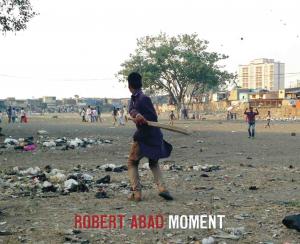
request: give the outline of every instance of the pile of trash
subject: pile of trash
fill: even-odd
[[[0,144],[0,149],[9,149],[11,148],[15,150],[26,151],[34,151],[37,147],[38,146],[34,143],[34,139],[33,137],[21,138],[17,139],[19,140],[9,137],[5,139],[3,143]]]
[[[0,195],[14,197],[12,198],[27,196],[43,196],[44,193],[57,193],[62,195],[66,195],[72,192],[82,192],[97,191],[96,196],[98,198],[108,198],[105,190],[111,182],[110,174],[103,177],[97,178],[96,176],[86,172],[80,165],[76,167],[69,173],[63,170],[52,168],[49,164],[42,170],[38,167],[32,167],[25,169],[21,169],[17,167],[0,172]],[[110,171],[117,172],[121,172],[128,169],[126,166],[116,166],[112,164],[109,166],[114,168]],[[122,190],[129,185],[122,182],[120,186],[116,184],[111,184],[113,189],[119,188]],[[108,165],[104,165],[99,168],[103,172],[107,171]],[[97,171],[99,167],[93,171],[93,172]],[[113,169],[119,169],[114,171]]]
[[[64,137],[60,138],[52,138],[40,136],[40,141],[39,139],[38,144],[42,146],[44,148],[48,148],[60,150],[66,150],[80,148],[85,148],[93,146],[91,145],[111,144],[112,144],[112,140],[105,139],[99,138],[84,138],[82,139],[78,138],[72,139]]]
[[[34,137],[31,137],[15,139],[11,137],[6,138],[3,143],[0,143],[0,149],[12,149],[22,151],[33,151],[37,149],[38,145],[42,148],[54,149],[61,150],[66,150],[80,148],[85,148],[90,147],[93,145],[112,144],[112,140],[105,139],[99,138],[85,138],[81,139],[77,138],[73,139],[64,137],[60,138],[49,138],[48,136],[40,135],[38,140],[34,143]]]

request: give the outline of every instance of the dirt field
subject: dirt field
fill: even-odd
[[[150,170],[141,170],[141,180],[144,187],[144,202],[134,203],[127,200],[128,185],[124,190],[114,190],[109,184],[107,188],[108,199],[95,199],[96,188],[91,188],[89,192],[77,192],[66,195],[55,194],[47,196],[11,196],[6,189],[0,189],[0,230],[9,230],[11,235],[0,236],[0,243],[58,243],[71,242],[64,232],[74,228],[74,217],[75,213],[86,214],[125,214],[129,216],[136,214],[163,214],[167,216],[171,214],[225,214],[224,228],[245,227],[245,233],[237,240],[214,238],[219,243],[300,243],[299,232],[287,229],[281,222],[285,215],[300,213],[300,193],[299,189],[300,175],[300,129],[300,122],[277,122],[269,129],[264,129],[264,121],[257,122],[257,138],[248,140],[245,121],[233,121],[235,122],[207,120],[208,121],[180,121],[175,124],[193,131],[191,137],[164,131],[165,139],[173,145],[174,149],[171,157],[160,164],[174,164],[186,169],[190,166],[206,164],[220,166],[219,170],[208,172],[193,170],[163,170],[164,178],[175,200],[171,202],[163,201],[157,194]],[[127,170],[121,173],[105,172],[96,167],[108,163],[125,166],[134,128],[130,122],[124,127],[112,128],[110,119],[106,119],[104,124],[81,123],[79,117],[56,118],[34,118],[27,124],[4,124],[2,132],[15,138],[33,136],[38,139],[36,132],[41,129],[48,131],[51,137],[67,137],[72,138],[97,137],[114,140],[112,144],[94,145],[89,148],[81,148],[63,151],[38,148],[36,152],[18,152],[14,150],[0,149],[0,171],[4,171],[16,166],[23,168],[37,166],[42,169],[47,165],[70,172],[78,165],[97,179],[109,174],[112,184],[117,185],[124,181],[128,183]],[[152,230],[133,230],[127,228],[111,230],[83,230],[74,237],[94,243],[201,243],[202,239],[216,234],[216,230]],[[250,190],[249,186],[256,186],[258,190]],[[297,132],[296,136],[291,136],[291,132]],[[148,161],[142,160],[141,165]]]

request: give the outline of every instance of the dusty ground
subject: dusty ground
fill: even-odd
[[[299,189],[300,175],[299,155],[300,139],[300,122],[278,122],[269,129],[265,129],[262,122],[257,123],[257,137],[253,140],[247,138],[246,125],[243,121],[230,122],[224,121],[187,121],[176,123],[193,131],[191,137],[164,131],[165,139],[174,145],[172,156],[168,160],[180,166],[204,165],[205,164],[220,165],[221,170],[207,173],[210,177],[201,177],[202,171],[163,171],[168,186],[176,200],[172,202],[166,202],[160,199],[152,182],[151,171],[143,170],[141,178],[144,186],[144,201],[137,203],[128,202],[124,193],[107,189],[110,199],[95,199],[95,188],[87,193],[72,193],[66,196],[59,195],[50,198],[36,197],[24,197],[12,198],[3,194],[0,198],[0,222],[5,222],[0,228],[11,230],[13,235],[0,236],[0,243],[65,243],[65,236],[60,232],[73,228],[74,213],[103,214],[116,214],[123,213],[129,216],[133,214],[203,214],[226,214],[225,227],[245,227],[246,233],[239,241],[220,239],[216,239],[221,243],[300,243],[300,233],[288,229],[280,223],[286,214],[300,213],[300,193]],[[4,133],[16,138],[35,135],[38,129],[46,129],[52,137],[86,137],[95,136],[114,140],[112,145],[102,145],[66,151],[40,149],[36,152],[19,152],[3,150],[0,156],[0,171],[17,165],[25,168],[35,166],[43,167],[47,165],[69,171],[79,164],[98,179],[108,173],[96,170],[96,166],[108,163],[125,164],[134,128],[130,123],[123,127],[111,128],[111,123],[109,119],[103,124],[95,124],[81,123],[78,117],[52,119],[34,118],[27,124],[4,125]],[[78,236],[88,240],[92,243],[166,243],[191,243],[214,234],[214,230],[132,230],[128,228],[121,230],[84,230]],[[119,173],[108,172],[115,184],[127,180],[127,172]],[[248,215],[245,219],[238,220],[235,215]],[[259,190],[251,191],[248,187],[256,185]],[[297,136],[291,136],[291,132],[296,132]]]

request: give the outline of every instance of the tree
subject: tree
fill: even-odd
[[[207,51],[208,45],[208,41],[199,39],[197,34],[187,35],[187,34],[170,37],[163,33],[156,36],[147,36],[137,40],[137,47],[134,54],[131,54],[128,60],[121,64],[122,69],[118,72],[117,76],[121,82],[126,82],[127,77],[130,72],[135,71],[141,73],[143,77],[143,84],[144,88],[154,94],[168,94],[179,110],[183,104],[187,104],[191,102],[192,97],[199,95],[217,88],[235,79],[235,75],[224,70],[217,62],[228,58],[228,56],[214,52]]]
[[[27,28],[27,24],[37,13],[33,11],[30,1],[31,0],[1,0],[0,5],[0,31],[4,32],[11,31],[17,31],[24,30]]]

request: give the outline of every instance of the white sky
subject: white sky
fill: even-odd
[[[160,0],[32,0],[34,7],[40,14],[30,22],[26,31],[13,34],[0,35],[0,98],[10,97],[23,98],[39,97],[47,95],[53,95],[59,97],[70,97],[77,94],[83,97],[128,97],[129,93],[123,84],[118,83],[115,74],[119,71],[121,63],[134,51],[137,38],[147,35],[155,35],[162,31],[170,35],[197,33],[200,38],[210,41],[210,50],[220,52],[231,56],[226,61],[226,68],[232,72],[236,72],[239,64],[246,64],[254,58],[271,58],[286,63],[286,83],[300,78],[300,32],[299,26],[300,20],[299,9],[300,1],[294,0]]]

